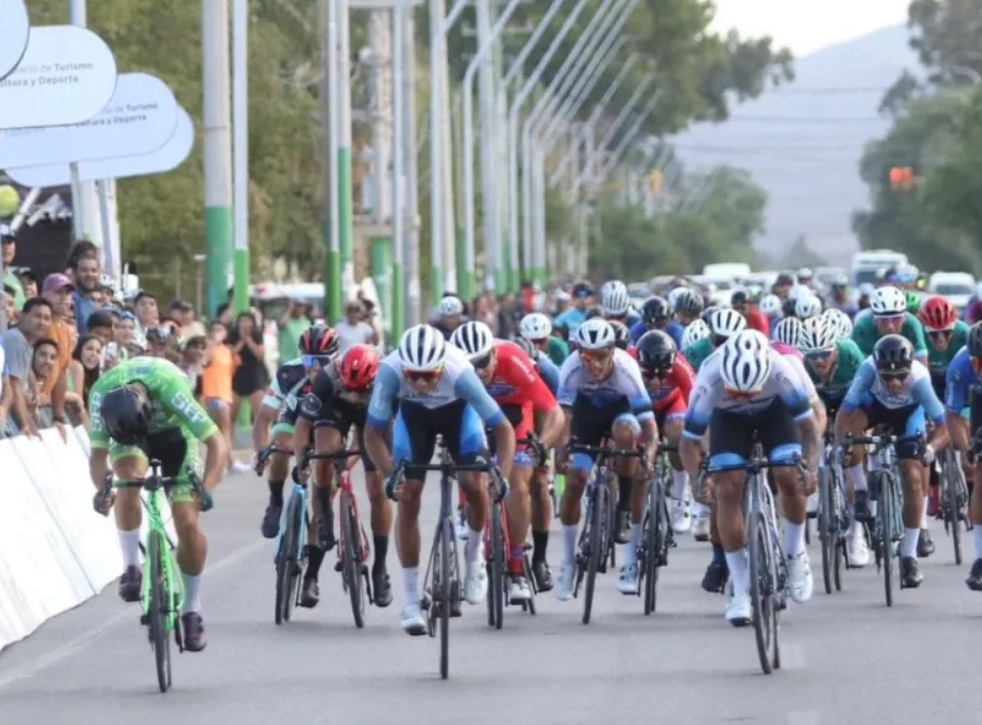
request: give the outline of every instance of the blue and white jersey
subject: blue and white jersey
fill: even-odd
[[[554,396],[557,394],[559,385],[559,369],[551,359],[545,354],[540,352],[536,360],[536,367],[541,377]]]
[[[945,421],[944,407],[934,391],[928,368],[916,360],[912,362],[910,373],[904,381],[901,391],[895,394],[890,392],[878,374],[871,355],[859,368],[855,377],[847,392],[841,409],[852,411],[866,407],[875,401],[887,409],[898,409],[913,406],[922,406],[928,419],[937,424],[941,424]]]
[[[961,413],[969,405],[971,390],[982,385],[982,380],[972,364],[972,359],[967,347],[963,347],[956,355],[948,367],[946,373],[945,406],[948,411],[956,415]]]
[[[723,356],[716,351],[708,357],[700,368],[689,401],[683,434],[688,438],[695,440],[701,439],[709,425],[715,410],[722,410],[733,414],[751,416],[758,414],[765,410],[776,400],[782,400],[795,420],[800,422],[813,416],[812,406],[807,389],[803,383],[800,374],[785,356],[770,348],[769,353],[771,366],[769,375],[760,392],[749,399],[745,396],[732,394],[727,390],[722,374],[722,364]]]
[[[571,354],[562,365],[559,372],[559,387],[556,395],[558,403],[565,407],[571,407],[580,395],[597,408],[606,408],[627,400],[632,411],[641,422],[654,418],[648,393],[637,362],[626,351],[614,348],[613,372],[606,379],[596,379],[583,364],[579,352]]]
[[[284,405],[295,401],[297,393],[308,379],[306,370],[303,364],[303,359],[298,357],[279,366],[265,393],[262,404],[280,411]]]
[[[419,391],[409,381],[404,373],[401,359],[397,351],[390,354],[382,361],[377,374],[367,416],[368,422],[377,427],[387,426],[396,400],[406,404],[419,406],[429,409],[437,409],[462,400],[472,406],[487,427],[494,427],[504,420],[504,414],[485,388],[465,354],[455,347],[447,345],[444,365],[438,383],[432,391]]]

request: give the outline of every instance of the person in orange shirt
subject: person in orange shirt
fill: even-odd
[[[212,322],[207,339],[201,377],[202,390],[206,409],[229,444],[228,448],[229,454],[228,467],[232,466],[233,430],[231,412],[233,400],[232,379],[235,366],[234,356],[226,341],[229,332],[223,323],[217,320]]]
[[[74,325],[71,321],[73,317],[73,293],[75,289],[70,279],[64,274],[54,273],[45,278],[42,287],[42,295],[52,306],[53,316],[48,335],[57,343],[57,356],[50,374],[44,382],[42,393],[50,398],[53,410],[53,419],[63,438],[67,438],[67,418],[65,412],[65,399],[67,388],[67,376],[71,365],[73,348]]]

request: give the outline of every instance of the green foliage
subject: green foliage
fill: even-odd
[[[592,225],[590,240],[590,273],[632,280],[639,280],[662,274],[697,273],[707,264],[721,261],[754,263],[758,260],[752,246],[754,235],[763,230],[764,210],[767,199],[766,193],[741,170],[721,167],[708,180],[698,176],[685,177],[680,196],[684,199],[703,198],[700,204],[680,204],[655,216],[648,217],[640,206],[620,204],[611,193],[598,199],[596,217]]]

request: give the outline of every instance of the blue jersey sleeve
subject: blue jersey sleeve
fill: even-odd
[[[473,369],[468,369],[461,372],[455,383],[455,394],[474,408],[485,424],[489,427],[498,426],[505,417],[499,405],[489,394]]]
[[[647,332],[647,327],[640,321],[631,326],[629,330],[629,338],[631,345],[636,344],[641,337]]]
[[[934,390],[931,380],[929,376],[925,377],[915,382],[911,389],[911,396],[919,405],[923,407],[926,417],[937,425],[942,425],[945,421],[945,412],[944,407]]]
[[[682,342],[685,330],[684,326],[678,322],[672,321],[665,327],[665,332],[670,335],[675,342],[678,349],[682,350]]]
[[[541,377],[554,396],[557,394],[559,383],[559,368],[545,355],[540,353],[537,363],[537,369]]]
[[[859,368],[847,392],[842,404],[841,409],[852,411],[859,409],[872,388],[876,374],[873,364],[867,359]]]
[[[641,317],[639,313],[633,310],[629,310],[625,317],[624,323],[630,328],[641,322]]]
[[[377,428],[383,428],[387,426],[392,413],[392,409],[400,387],[400,380],[398,374],[390,365],[382,364],[379,368],[375,381],[372,395],[367,412],[367,422]]]
[[[971,364],[971,358],[967,349],[963,348],[954,358],[946,371],[945,406],[947,410],[957,415],[969,404],[969,396],[971,387],[979,379]]]

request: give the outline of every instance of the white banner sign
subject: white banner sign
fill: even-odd
[[[26,51],[20,63],[10,75],[0,81],[0,129],[66,125],[85,121],[100,112],[111,99],[117,82],[117,70],[114,56],[107,44],[97,35],[83,28],[72,26],[42,26],[32,28]]]
[[[195,129],[192,119],[183,108],[178,107],[176,128],[170,140],[159,149],[149,154],[83,161],[78,164],[79,180],[86,181],[126,178],[151,175],[168,172],[180,166],[192,152],[195,138]],[[26,187],[50,187],[70,184],[71,180],[69,164],[59,164],[8,169],[7,173],[17,183]]]
[[[24,0],[0,0],[0,80],[10,74],[20,62],[27,48],[30,32],[29,16]]]
[[[120,74],[113,97],[100,113],[80,123],[68,126],[17,129],[0,132],[0,169],[50,164],[79,162],[84,160],[124,156],[135,156],[154,152],[166,143],[174,133],[177,122],[177,102],[170,88],[157,77],[142,73]]]

